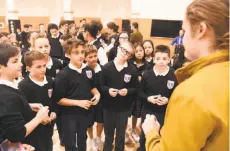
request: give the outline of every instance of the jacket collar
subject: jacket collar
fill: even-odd
[[[210,65],[212,65],[218,63],[229,61],[229,50],[221,50],[214,53],[209,55],[210,56],[203,57],[192,62],[188,65],[179,69],[175,72],[175,74],[179,83],[183,82],[184,81],[189,78],[200,70]]]

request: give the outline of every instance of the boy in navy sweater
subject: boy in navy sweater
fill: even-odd
[[[54,89],[53,100],[58,103],[61,107],[62,113],[62,121],[63,139],[65,146],[65,151],[75,151],[77,150],[82,151],[86,151],[86,143],[87,137],[86,133],[90,123],[90,114],[89,109],[92,105],[96,105],[99,101],[100,97],[100,93],[98,91],[96,87],[95,80],[95,75],[94,70],[83,63],[85,56],[85,52],[88,48],[84,42],[80,41],[74,41],[67,43],[70,45],[67,50],[67,55],[70,59],[69,65],[64,68],[61,72],[59,72],[55,79],[54,85]],[[93,94],[93,98],[91,97]]]
[[[48,107],[41,107],[37,114],[34,114],[32,110],[24,96],[23,92],[21,92],[14,80],[16,78],[21,76],[21,70],[22,68],[20,51],[17,47],[7,44],[0,44],[0,99],[1,97],[0,104],[0,143],[7,139],[11,142],[15,143],[16,142],[22,142],[42,121],[48,114]]]
[[[38,126],[29,138],[30,144],[35,147],[36,150],[43,151],[52,151],[53,147],[52,139],[54,122],[51,122],[56,118],[56,114],[52,105],[52,102],[51,97],[52,93],[53,79],[50,77],[46,77],[45,74],[46,70],[47,56],[37,51],[30,51],[25,54],[24,59],[26,66],[27,70],[30,72],[29,76],[24,79],[19,83],[19,88],[24,92],[25,96],[29,103],[39,103],[43,105],[44,106],[48,106],[50,110],[49,116],[45,119],[45,122],[44,122]]]
[[[92,109],[92,122],[89,127],[88,129],[88,133],[90,138],[90,145],[93,150],[100,150],[102,149],[102,145],[101,136],[103,129],[103,111],[101,101],[93,108]],[[97,63],[98,61],[98,53],[97,48],[93,45],[88,45],[89,47],[88,51],[86,51],[85,60],[87,65],[93,69],[95,73],[96,85],[96,86],[99,91],[99,80],[101,72],[101,66]],[[94,140],[93,132],[93,128],[94,122],[97,122],[96,129],[97,138]]]
[[[133,46],[130,42],[124,42],[118,49],[117,57],[112,61],[108,63],[103,67],[100,80],[100,86],[103,96],[103,110],[104,120],[105,142],[104,151],[112,151],[112,145],[114,137],[114,132],[116,128],[115,151],[124,151],[125,135],[126,126],[132,103],[135,98],[135,95],[138,91],[139,82],[138,79],[138,72],[135,66],[127,62],[132,56],[135,52],[135,48]]]
[[[168,66],[168,64],[170,61],[170,51],[168,46],[162,45],[158,45],[156,48],[154,56],[154,64],[153,68],[149,70],[144,72],[144,74],[142,78],[140,92],[139,96],[143,101],[143,106],[141,118],[142,124],[147,114],[154,114],[162,127],[164,123],[165,112],[167,107],[168,101],[173,91],[177,85],[177,80],[173,69]],[[143,130],[140,139],[140,151],[145,151],[145,136],[143,132]]]

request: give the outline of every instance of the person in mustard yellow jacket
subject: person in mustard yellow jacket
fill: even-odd
[[[184,37],[185,55],[192,62],[185,67],[177,70],[176,74],[179,84],[173,93],[170,99],[166,113],[164,125],[160,132],[159,131],[160,126],[154,115],[146,115],[146,119],[142,125],[146,138],[146,150],[149,151],[208,151],[226,151],[230,148],[228,147],[229,139],[229,100],[229,30],[229,6],[228,1],[220,0],[195,0],[187,7],[186,16],[182,26],[185,33]]]

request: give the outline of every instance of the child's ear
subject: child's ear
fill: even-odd
[[[70,54],[69,53],[65,53],[65,57],[70,58]]]
[[[27,66],[26,67],[26,71],[29,71],[30,72],[31,67]]]

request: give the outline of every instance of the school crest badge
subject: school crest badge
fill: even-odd
[[[170,80],[168,80],[167,85],[168,89],[172,89],[174,86],[175,82]]]
[[[92,77],[92,71],[91,70],[87,70],[86,73],[87,76],[90,80]]]
[[[126,83],[130,82],[131,78],[131,75],[127,74],[125,74],[124,79],[124,80]]]
[[[53,90],[54,89],[48,89],[48,96],[51,98]]]

